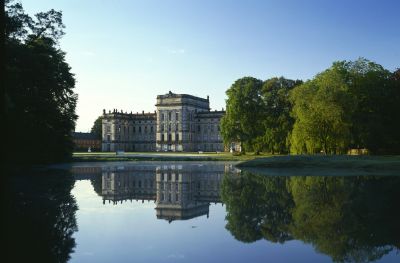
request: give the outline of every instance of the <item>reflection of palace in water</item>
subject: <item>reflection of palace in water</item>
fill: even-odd
[[[156,205],[156,214],[158,219],[166,219],[167,221],[188,219],[204,215],[208,216],[210,203],[220,203],[220,191],[221,183],[224,173],[235,170],[232,165],[186,165],[177,164],[175,165],[161,165],[109,167],[101,169],[102,178],[101,189],[101,194],[103,198],[103,203],[110,202],[116,204],[127,200],[146,201],[155,201]]]

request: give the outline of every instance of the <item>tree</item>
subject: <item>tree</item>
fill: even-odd
[[[97,138],[101,140],[102,138],[102,116],[99,116],[95,121],[91,129],[91,133],[95,135],[96,137]]]
[[[334,154],[346,152],[350,141],[351,109],[351,98],[348,92],[348,87],[342,75],[337,71],[335,66],[315,76],[313,80],[308,81],[293,90],[291,94],[291,100],[293,104],[292,114],[295,120],[291,137],[291,151],[295,153],[317,153],[322,151],[326,154]]]
[[[263,133],[262,125],[260,120],[262,120],[264,115],[262,98],[261,97],[262,81],[251,77],[245,77],[237,80],[226,92],[228,98],[226,101],[226,113],[221,120],[221,132],[225,145],[227,145],[232,142],[242,142],[242,151],[245,152],[247,147],[252,148],[255,139]]]
[[[292,109],[291,103],[289,99],[289,92],[295,87],[303,83],[301,82],[303,81],[286,79],[284,77],[276,78],[277,77],[266,80],[263,85],[262,93],[265,111],[265,116],[263,120],[264,134],[262,137],[263,145],[262,149],[272,153],[285,153],[289,152],[289,137],[294,121],[290,114]]]
[[[390,153],[399,152],[400,142],[400,136],[398,132],[400,119],[400,115],[395,113],[400,112],[400,88],[396,87],[394,73],[392,73],[378,64],[362,58],[355,61],[345,61],[334,63],[334,67],[345,77],[353,101],[352,122],[353,124],[351,129],[352,137],[352,148],[367,148],[373,153]]]
[[[6,66],[6,76],[5,80],[6,94],[6,136],[14,145],[9,150],[10,161],[15,161],[12,156],[19,155],[19,161],[26,162],[48,162],[65,160],[70,157],[73,147],[71,133],[74,129],[77,116],[75,112],[77,96],[73,91],[75,84],[75,80],[69,66],[65,61],[65,53],[58,48],[58,40],[63,34],[62,13],[53,10],[43,13],[38,13],[34,19],[25,14],[21,5],[9,2],[6,7],[6,56],[5,60]]]

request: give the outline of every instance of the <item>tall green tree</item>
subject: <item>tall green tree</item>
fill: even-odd
[[[262,123],[260,120],[262,120],[264,115],[263,108],[263,102],[261,97],[261,93],[263,82],[258,79],[250,77],[245,77],[237,80],[226,92],[228,98],[226,101],[226,113],[221,121],[221,132],[225,145],[227,145],[232,142],[240,142],[242,145],[242,151],[246,151],[246,148],[251,148],[256,138],[263,134]]]
[[[293,126],[294,120],[291,115],[292,105],[289,99],[289,92],[295,87],[303,83],[299,80],[291,80],[283,77],[277,78],[276,77],[267,80],[263,83],[262,94],[264,104],[265,116],[263,120],[264,134],[262,137],[262,146],[263,150],[273,153],[285,153],[289,152],[289,144],[290,140],[289,136]]]
[[[75,80],[65,59],[65,53],[59,48],[58,41],[64,33],[61,12],[53,10],[36,14],[34,18],[25,14],[21,4],[10,2],[6,5],[6,41],[5,45],[6,51],[5,64],[6,76],[5,80],[6,94],[6,129],[7,137],[14,145],[9,150],[10,161],[14,161],[12,156],[19,155],[18,160],[25,162],[45,162],[60,161],[70,157],[73,147],[71,133],[74,129],[77,116],[75,112],[77,96],[74,92]]]
[[[350,95],[352,98],[353,109],[351,118],[353,124],[351,129],[352,137],[351,148],[367,148],[373,153],[398,152],[400,145],[400,136],[398,131],[400,119],[400,115],[396,113],[400,111],[399,89],[395,84],[394,74],[384,68],[380,65],[363,58],[354,61],[343,61],[334,63],[333,67],[343,75],[349,88]]]
[[[291,94],[291,100],[293,104],[292,114],[295,120],[291,137],[291,151],[294,153],[317,153],[322,151],[326,154],[333,154],[344,153],[347,149],[350,141],[351,113],[351,98],[349,95],[348,86],[341,73],[334,66],[316,76],[313,80],[308,81],[293,90]]]
[[[99,116],[95,121],[91,129],[91,133],[95,135],[97,139],[102,139],[102,116]]]

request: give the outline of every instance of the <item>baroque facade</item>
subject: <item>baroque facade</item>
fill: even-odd
[[[220,131],[220,120],[226,111],[210,111],[209,97],[206,99],[185,94],[177,94],[170,92],[167,94],[157,96],[156,110],[154,113],[125,113],[115,110],[107,112],[103,109],[102,132],[102,151],[183,151],[187,152],[194,151],[224,151],[224,147]]]

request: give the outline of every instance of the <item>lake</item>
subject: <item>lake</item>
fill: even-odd
[[[239,170],[230,162],[106,162],[102,163],[77,163],[19,172],[11,177],[7,183],[5,209],[7,250],[11,262],[29,261],[54,262],[314,262],[400,262],[400,176],[295,176],[273,176],[261,175]]]

